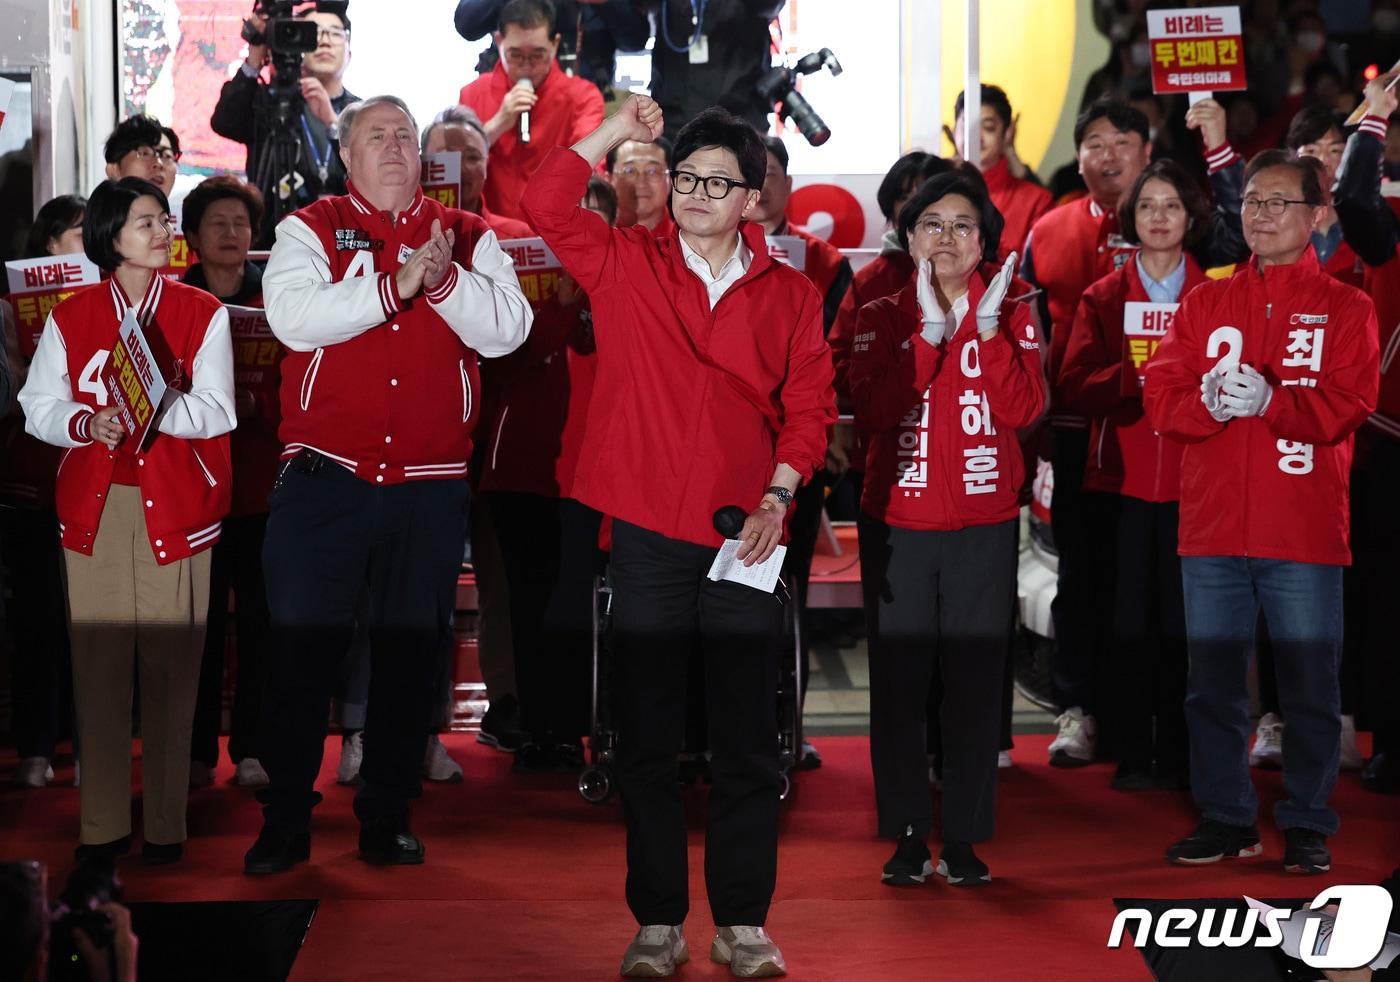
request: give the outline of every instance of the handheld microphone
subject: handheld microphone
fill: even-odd
[[[519,119],[518,134],[521,143],[529,143],[531,138],[530,134],[531,126],[531,112],[527,109],[520,114]],[[522,88],[533,93],[534,87],[532,82],[528,77],[519,79],[516,83],[516,88]]]
[[[716,510],[713,516],[713,526],[720,535],[727,539],[738,539],[748,515],[742,508],[736,505],[727,505]]]

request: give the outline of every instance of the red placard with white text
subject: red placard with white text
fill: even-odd
[[[1147,10],[1148,37],[1152,64],[1154,94],[1242,90],[1246,88],[1244,45],[1239,8],[1235,6]]]
[[[159,371],[157,360],[133,312],[128,310],[119,329],[118,338],[101,373],[101,378],[115,406],[120,410],[117,416],[129,438],[139,447],[150,429],[167,387]]]
[[[1179,304],[1167,303],[1129,302],[1125,304],[1123,329],[1124,341],[1124,365],[1123,388],[1124,394],[1136,395],[1144,383],[1146,366],[1154,355],[1161,340],[1170,328]]]
[[[460,161],[461,155],[459,151],[444,152],[423,154],[421,160],[421,175],[420,182],[425,196],[435,199],[446,207],[461,208],[461,176]]]
[[[272,333],[268,324],[265,311],[261,308],[226,305],[230,320],[230,331],[233,350],[236,388],[249,391],[260,405],[267,405],[276,394],[280,381],[279,367],[284,348]]]
[[[45,323],[52,308],[82,287],[100,282],[101,276],[99,268],[81,253],[5,262],[11,306],[15,314],[19,347],[26,358],[32,359]]]
[[[499,245],[513,259],[515,271],[523,293],[535,310],[558,292],[562,265],[541,237],[502,240]]]

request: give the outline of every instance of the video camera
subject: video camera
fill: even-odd
[[[111,859],[92,859],[80,863],[72,872],[62,892],[50,909],[50,942],[49,979],[53,982],[80,982],[87,979],[87,973],[73,938],[74,930],[82,930],[97,952],[110,952],[114,941],[113,924],[109,914],[96,908],[103,904],[121,901],[121,885]]]
[[[299,61],[301,55],[315,51],[319,42],[319,26],[313,21],[293,16],[297,0],[258,0],[254,10],[269,18],[265,31],[258,31],[250,21],[244,21],[241,37],[251,45],[267,46],[275,55],[295,55]],[[348,0],[317,0],[313,9],[319,12],[343,14],[348,10]]]
[[[833,76],[839,76],[843,69],[833,52],[828,47],[804,56],[791,68],[779,65],[772,68],[761,77],[755,87],[768,103],[777,105],[779,118],[791,118],[811,146],[820,146],[830,138],[831,130],[796,88],[798,76],[815,73],[824,67],[829,68]]]

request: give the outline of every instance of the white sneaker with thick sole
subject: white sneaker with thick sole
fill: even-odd
[[[1250,751],[1248,760],[1250,766],[1274,770],[1280,769],[1282,762],[1282,748],[1284,724],[1279,716],[1271,712],[1261,716],[1257,725],[1254,744]]]
[[[248,787],[264,787],[270,783],[270,779],[259,760],[255,758],[245,758],[238,763],[236,771],[236,783],[241,786]]]
[[[787,973],[782,953],[761,926],[731,926],[718,928],[710,950],[710,959],[715,962],[729,965],[731,974],[737,977],[749,978],[782,976]]]
[[[1357,741],[1357,734],[1354,715],[1342,715],[1341,720],[1340,759],[1340,769],[1347,771],[1360,771],[1364,763]]]
[[[49,759],[41,756],[24,758],[20,763],[16,772],[16,782],[22,786],[33,788],[43,788],[54,778],[54,772]]]
[[[430,781],[444,783],[459,783],[463,781],[463,769],[448,753],[440,738],[436,733],[429,738],[423,764],[423,777]]]
[[[1010,751],[1004,750],[998,752],[997,769],[1008,769],[1014,766],[1014,763]]]
[[[672,976],[679,965],[689,961],[689,951],[680,925],[643,925],[625,951],[619,972],[626,977],[658,978]]]
[[[340,784],[353,784],[358,778],[363,758],[363,750],[362,731],[357,731],[342,741],[340,757],[336,773],[336,781]]]
[[[1084,713],[1080,707],[1070,707],[1056,718],[1058,734],[1048,747],[1050,765],[1061,767],[1079,767],[1093,763],[1097,729],[1094,717]]]

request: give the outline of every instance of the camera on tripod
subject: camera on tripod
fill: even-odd
[[[831,130],[796,88],[798,76],[814,73],[828,67],[834,77],[842,74],[842,67],[833,52],[828,47],[818,51],[804,56],[791,68],[779,65],[772,68],[759,79],[755,87],[767,102],[777,105],[779,119],[790,118],[811,146],[820,146],[830,138]]]
[[[258,31],[250,21],[245,21],[241,37],[251,45],[267,46],[275,56],[295,56],[299,60],[301,55],[315,51],[319,43],[319,26],[315,21],[293,17],[295,0],[260,0],[255,9],[269,19],[264,31]],[[344,13],[348,6],[348,1],[318,0],[315,10],[333,13]]]

